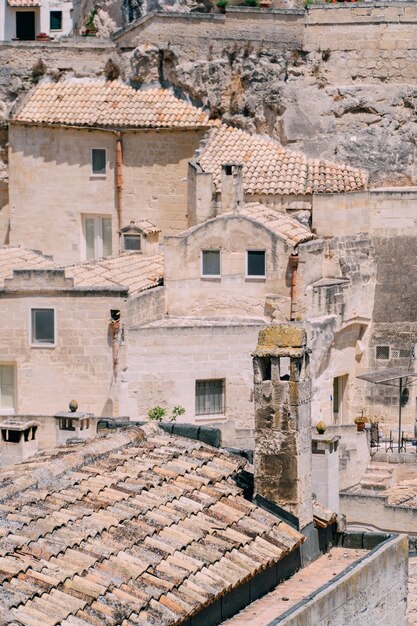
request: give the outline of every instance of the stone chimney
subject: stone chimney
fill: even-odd
[[[93,420],[93,414],[89,413],[77,412],[78,404],[76,401],[72,400],[69,405],[70,411],[60,412],[55,415],[56,425],[56,445],[62,445],[66,444],[68,440],[73,439],[85,440],[94,437],[95,435]]]
[[[257,349],[253,355],[255,418],[255,495],[261,496],[274,503],[298,519],[298,527],[301,531],[313,521],[312,502],[312,461],[311,438],[311,383],[308,372],[309,362],[305,330],[294,324],[270,325],[259,332]]]
[[[1,466],[3,467],[19,463],[24,461],[38,452],[37,430],[39,426],[38,422],[30,420],[26,421],[22,420],[11,419],[1,423],[0,427],[1,433]]]
[[[243,206],[244,202],[243,183],[243,167],[241,164],[233,163],[227,163],[222,165],[221,172],[221,206],[217,209],[217,214],[227,213],[235,210]]]

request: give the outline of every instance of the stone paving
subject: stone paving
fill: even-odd
[[[312,593],[341,572],[356,560],[367,554],[367,550],[339,548],[333,548],[330,552],[322,556],[298,572],[291,578],[279,585],[271,592],[230,619],[224,622],[222,626],[266,626],[275,618],[289,609],[307,595]],[[417,588],[417,558],[416,560],[416,584]],[[417,621],[412,623],[417,625]]]

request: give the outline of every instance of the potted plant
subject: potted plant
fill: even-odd
[[[43,32],[41,32],[36,35],[36,40],[39,41],[49,41],[50,38],[48,34]]]
[[[95,21],[95,19],[97,14],[97,10],[98,9],[94,8],[87,17],[85,21],[84,29],[83,34],[86,36],[96,36],[98,31]]]
[[[354,423],[355,423],[357,427],[357,431],[360,432],[364,430],[365,428],[365,424],[369,421],[367,417],[365,415],[364,417],[363,411],[362,411],[360,416],[358,416],[354,419]]]
[[[228,6],[229,2],[229,0],[218,0],[216,4],[217,8],[219,9],[220,13],[225,13],[226,11],[226,7]]]

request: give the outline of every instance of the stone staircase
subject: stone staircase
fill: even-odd
[[[385,490],[394,483],[393,468],[389,467],[389,464],[383,463],[371,462],[368,466],[358,486],[361,490],[370,491],[377,491],[381,492]]]

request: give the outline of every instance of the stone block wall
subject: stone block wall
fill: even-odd
[[[250,324],[243,321],[214,324],[200,320],[172,320],[167,319],[144,327],[130,330],[128,350],[129,366],[127,374],[129,393],[129,405],[128,412],[132,420],[144,419],[148,410],[157,405],[165,406],[170,410],[178,404],[187,410],[177,421],[212,425],[221,429],[223,433],[222,443],[226,446],[235,445],[247,446],[253,433],[253,379],[251,353],[256,345],[257,334],[262,324]],[[207,417],[195,415],[195,380],[225,379],[225,414]]]
[[[113,380],[112,350],[108,327],[111,309],[121,309],[122,322],[124,318],[124,299],[116,295],[97,294],[92,296],[80,290],[76,295],[69,292],[52,295],[46,292],[42,295],[17,295],[0,298],[0,315],[7,323],[0,324],[0,362],[15,366],[15,413],[24,414],[40,412],[50,416],[64,409],[72,398],[77,400],[81,411],[102,415],[118,415],[118,403],[119,383]],[[54,347],[45,345],[31,346],[30,327],[30,310],[34,307],[55,308],[56,330],[56,343]],[[121,345],[119,372],[124,368],[125,347]]]
[[[272,623],[282,626],[305,626],[306,624],[318,626],[391,626],[407,626],[406,610],[407,606],[408,554],[408,539],[404,536],[396,536],[378,546],[353,566],[341,574],[311,597],[301,602],[296,609],[280,617]]]

